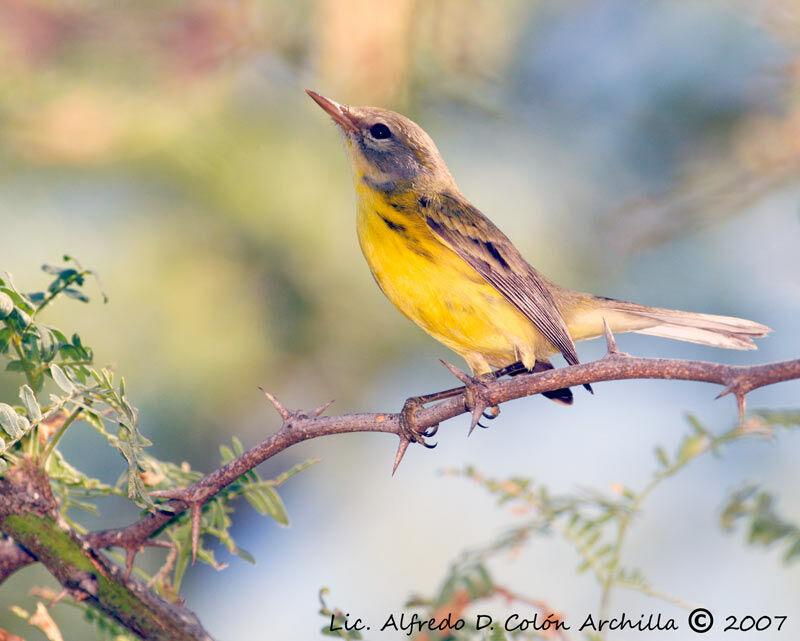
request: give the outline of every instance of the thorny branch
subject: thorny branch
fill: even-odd
[[[281,417],[282,424],[278,431],[251,449],[187,488],[153,493],[156,497],[168,499],[163,510],[151,513],[127,527],[91,533],[84,538],[94,549],[118,547],[126,551],[126,578],[130,572],[136,553],[146,545],[162,545],[159,541],[151,540],[167,523],[186,510],[191,510],[193,549],[196,554],[202,510],[205,503],[229,484],[267,459],[302,441],[329,435],[356,432],[383,432],[396,435],[400,441],[394,465],[395,470],[412,442],[422,443],[436,432],[440,423],[465,413],[473,414],[473,425],[486,409],[511,400],[561,388],[622,379],[670,379],[715,383],[725,387],[717,398],[730,394],[736,396],[739,415],[743,416],[746,394],[755,389],[776,383],[800,378],[800,359],[755,366],[739,366],[697,361],[632,357],[619,351],[613,336],[606,327],[607,354],[599,360],[564,368],[494,380],[476,379],[444,363],[465,385],[450,391],[450,397],[429,407],[415,406],[412,413],[377,413],[321,416],[330,403],[311,411],[288,410],[271,394],[264,392]],[[0,582],[15,570],[35,560],[29,553],[8,541],[0,543]]]

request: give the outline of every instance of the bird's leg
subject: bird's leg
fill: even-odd
[[[438,430],[438,425],[431,426],[420,432],[415,425],[414,413],[420,408],[427,404],[454,397],[464,393],[464,387],[458,387],[430,394],[407,398],[400,413],[401,429],[410,441],[420,443],[431,449],[436,446],[424,442],[424,438],[429,438],[435,435]]]
[[[488,416],[495,417],[499,412],[494,405],[490,406],[487,396],[487,382],[494,380],[497,376],[492,372],[477,376],[471,376],[445,361],[441,362],[460,380],[465,384],[459,391],[463,392],[465,408],[473,414],[468,436],[478,424],[482,429],[487,427],[479,423],[481,416],[486,416],[485,412],[489,410]]]
[[[429,427],[421,431],[417,427],[414,415],[416,411],[428,403],[459,395],[463,388],[459,388],[456,390],[448,390],[439,393],[407,398],[399,416],[400,426],[404,435],[409,441],[421,444],[430,449],[434,448],[437,445],[428,443],[424,440],[434,436],[438,430],[438,424]]]
[[[427,403],[455,396],[464,388],[457,388],[438,393],[408,398],[399,414],[400,434],[400,440],[392,472],[394,474],[403,458],[410,443],[419,443],[429,449],[433,449],[437,444],[429,444],[425,439],[434,436],[438,430],[438,424],[429,427],[421,431],[417,427],[414,413]]]
[[[445,390],[439,392],[408,398],[405,402],[399,417],[402,432],[401,447],[403,454],[409,442],[419,443],[430,449],[434,448],[437,444],[429,444],[424,439],[434,437],[439,428],[438,424],[421,431],[417,428],[414,415],[418,409],[428,404],[461,395],[469,392],[469,385]],[[471,383],[481,382],[482,378],[493,380],[508,375],[513,375],[527,371],[522,362],[516,362],[482,377],[471,379]],[[499,414],[499,407],[495,405],[482,410],[480,415],[489,420],[495,419]],[[470,433],[476,424],[485,429],[485,426],[476,421],[471,428]],[[397,458],[402,459],[402,454]]]
[[[498,379],[507,376],[513,376],[528,371],[520,360],[509,365],[494,371],[488,376],[494,379]],[[500,413],[500,409],[497,404],[486,409],[482,414],[483,418],[490,420],[496,419]],[[478,422],[479,427],[485,428],[486,427]]]

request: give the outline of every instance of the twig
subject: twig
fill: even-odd
[[[191,508],[193,515],[193,533],[196,537],[203,504],[225,487],[267,459],[302,441],[329,435],[356,432],[385,432],[405,439],[399,413],[354,414],[325,417],[319,416],[330,404],[309,412],[287,410],[274,396],[264,392],[283,420],[279,430],[261,443],[184,490],[159,493],[164,497],[173,499],[167,503],[167,510],[149,514],[128,527],[89,534],[89,540],[95,548],[116,546],[138,550],[147,539],[183,511]],[[515,399],[561,388],[605,381],[629,379],[673,379],[715,383],[726,386],[723,394],[733,393],[738,399],[754,389],[779,382],[800,378],[800,359],[755,366],[737,366],[698,361],[640,358],[620,354],[611,342],[608,355],[596,361],[569,367],[482,383],[481,388],[482,401],[489,405],[495,405]],[[425,430],[466,412],[472,413],[471,402],[463,393],[429,407],[422,407],[413,412],[414,426],[421,436]]]
[[[151,513],[127,527],[90,533],[86,538],[93,548],[120,547],[126,551],[128,574],[137,552],[170,521],[188,509],[192,511],[193,547],[196,551],[203,505],[228,485],[264,461],[297,443],[322,436],[355,432],[382,432],[398,436],[401,440],[401,448],[395,461],[395,467],[399,463],[409,443],[402,447],[405,436],[399,413],[373,413],[321,417],[330,403],[308,412],[287,410],[272,394],[264,392],[283,420],[277,433],[184,490],[167,491],[154,494],[169,499],[162,511]],[[738,366],[696,361],[631,357],[618,351],[612,335],[607,331],[608,352],[603,358],[589,363],[494,381],[481,382],[480,400],[489,406],[547,391],[591,383],[628,379],[649,379],[684,380],[713,383],[726,386],[721,395],[732,394],[736,395],[739,412],[743,412],[745,395],[755,389],[776,383],[800,378],[800,359],[755,366]],[[424,442],[424,432],[436,427],[442,422],[474,409],[474,400],[465,387],[463,392],[429,407],[419,407],[413,414],[413,426],[420,435],[419,442]],[[0,548],[0,568],[5,567],[4,555],[17,558],[18,554],[6,546]]]
[[[24,549],[17,545],[14,540],[7,538],[3,538],[0,542],[0,584],[4,581],[17,570],[27,565],[35,562],[37,559]]]

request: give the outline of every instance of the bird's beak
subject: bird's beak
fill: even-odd
[[[355,121],[346,105],[342,105],[319,94],[311,90],[306,89],[306,93],[325,111],[329,114],[336,123],[345,131],[349,131],[354,132],[358,131]]]

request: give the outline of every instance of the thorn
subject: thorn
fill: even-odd
[[[730,394],[734,394],[736,398],[739,421],[739,425],[741,428],[744,424],[744,420],[746,405],[746,392],[740,391],[739,386],[735,383],[728,386],[715,397],[715,401]]]
[[[737,392],[736,393],[737,406],[739,418],[739,428],[743,427],[744,423],[745,411],[746,406],[745,393]]]
[[[615,355],[620,354],[617,345],[616,341],[610,328],[604,316],[603,318],[604,333],[607,345],[607,355]]]
[[[150,496],[157,498],[164,498],[181,501],[187,504],[191,514],[192,538],[192,563],[196,562],[196,556],[199,543],[199,533],[203,507],[207,500],[194,498],[190,493],[190,488],[185,489],[175,489],[161,490],[150,492]],[[161,542],[154,542],[151,544],[161,547],[170,547],[170,544]]]
[[[259,386],[258,389],[260,389],[271,403],[284,421],[288,421],[291,416],[291,413],[271,394]]]
[[[192,564],[194,564],[196,560],[197,552],[199,545],[199,539],[202,514],[202,503],[191,503],[191,528],[192,550]]]
[[[124,579],[126,583],[130,578],[136,554],[141,549],[134,546],[130,546],[125,548],[126,557],[125,566],[125,572]]]
[[[59,603],[62,599],[70,593],[69,589],[64,588],[52,599],[48,605],[51,609],[55,605]]]
[[[469,385],[473,383],[473,381],[471,377],[461,370],[453,365],[441,359],[440,360],[445,367],[465,385]]]
[[[179,500],[190,503],[186,498],[187,492],[187,488],[181,489],[169,489],[152,491],[149,493],[151,497],[160,498],[164,498],[174,500]]]
[[[731,387],[727,387],[715,397],[715,400],[718,400],[723,397],[733,392]]]
[[[309,412],[309,417],[317,417],[319,416],[332,405],[336,401],[332,400]]]
[[[151,547],[157,547],[173,549],[173,544],[167,541],[159,540],[148,540],[145,544]]]
[[[401,436],[392,471],[392,475],[393,477],[408,448],[411,442],[408,438]]]
[[[472,418],[470,427],[468,432],[468,436],[471,435],[477,425],[480,425],[484,430],[487,426],[480,424],[480,419],[488,406],[482,399],[475,400],[475,395],[469,386],[465,395],[465,399],[468,405],[472,405]],[[466,399],[468,395],[470,398]]]

